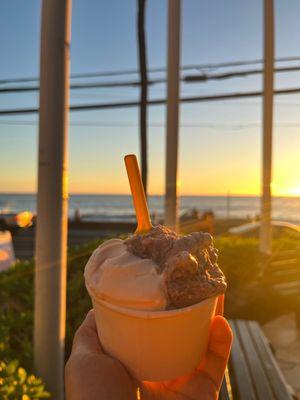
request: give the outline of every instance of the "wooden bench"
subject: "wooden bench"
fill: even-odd
[[[260,280],[261,285],[272,287],[276,293],[286,298],[288,297],[292,299],[290,303],[294,309],[298,326],[300,327],[300,250],[299,248],[292,250],[286,250],[275,252],[270,256],[262,258],[262,270]]]
[[[229,379],[224,379],[219,398],[221,400],[292,400],[293,398],[271,350],[268,341],[256,321],[234,320],[230,320],[230,324],[233,331],[234,337],[231,354],[228,366],[229,375]]]

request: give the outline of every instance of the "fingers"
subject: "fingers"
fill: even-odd
[[[218,297],[216,308],[215,315],[219,315],[223,316],[224,312],[224,298],[225,298],[224,294],[220,295]]]
[[[218,389],[221,385],[222,381],[228,360],[230,352],[233,336],[231,329],[228,323],[224,318],[220,316],[216,316],[212,322],[211,331],[205,363],[201,369],[201,372],[203,372],[213,381]]]
[[[85,319],[81,325],[78,329],[74,337],[72,351],[73,354],[76,353],[102,353],[103,351],[98,337],[96,323],[93,309],[88,312],[88,313]]]

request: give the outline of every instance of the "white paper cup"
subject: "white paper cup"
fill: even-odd
[[[208,342],[210,325],[216,309],[217,297],[207,299],[192,306],[180,309],[165,311],[141,311],[128,309],[99,300],[90,293],[94,308],[99,339],[105,351],[110,355],[120,360],[133,376],[139,380],[154,381],[170,380],[192,372],[199,364],[205,355]]]

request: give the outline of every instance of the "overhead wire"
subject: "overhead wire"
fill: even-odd
[[[263,64],[263,59],[253,59],[251,60],[243,60],[223,62],[216,63],[196,64],[189,64],[181,67],[180,70],[189,70],[218,69],[222,68],[239,66],[248,65]],[[75,73],[71,74],[70,79],[78,79],[99,77],[118,76],[130,75],[139,74],[137,69],[122,70],[108,71],[101,71],[81,73]],[[0,84],[16,83],[27,82],[34,82],[39,81],[39,77],[18,77],[16,78],[4,78],[0,79]],[[275,62],[287,62],[300,61],[300,56],[289,56],[287,57],[279,57],[275,59]],[[166,67],[153,67],[148,69],[148,71],[153,73],[166,71]]]
[[[181,123],[179,126],[182,128],[197,128],[220,129],[227,129],[240,130],[244,129],[260,127],[262,123],[258,122],[238,123],[220,123],[198,122],[194,122],[192,123]],[[96,127],[94,128],[103,127],[138,127],[138,124],[125,121],[118,122],[118,123],[111,121],[106,122],[104,121],[71,121],[68,125],[75,127]],[[16,120],[0,120],[0,125],[6,125],[37,126],[39,121]],[[280,123],[274,123],[274,126],[279,127],[291,128],[300,127],[300,123],[294,122],[284,122]],[[149,127],[156,128],[161,128],[165,127],[165,124],[161,122],[153,122],[148,124]]]
[[[210,101],[230,100],[238,98],[248,98],[261,97],[264,93],[261,91],[255,91],[251,92],[246,92],[224,93],[209,95],[197,96],[183,97],[179,100],[182,103],[211,102]],[[127,102],[103,103],[82,104],[78,105],[71,105],[69,108],[70,111],[86,111],[110,109],[131,108],[138,107],[140,103],[139,101],[129,101]],[[29,114],[34,114],[38,113],[39,109],[35,107],[30,108],[20,108],[0,110],[0,116],[8,115]],[[278,89],[274,91],[274,95],[284,95],[300,93],[300,87],[290,88]],[[158,106],[166,104],[166,98],[161,99],[154,99],[147,101],[147,105],[152,106]]]
[[[263,74],[263,69],[251,69],[253,70],[231,71],[220,74],[208,74],[204,73],[195,75],[189,75],[181,77],[180,80],[185,83],[192,83],[205,82],[211,80],[221,80],[260,74]],[[141,81],[137,80],[133,81],[120,81],[100,82],[78,83],[69,85],[71,90],[89,89],[102,88],[136,87],[141,87]],[[39,91],[39,85],[31,85],[29,86],[16,86],[0,88],[0,94],[9,93],[32,92]],[[295,72],[300,71],[300,66],[290,66],[286,67],[277,68],[273,71],[276,73]],[[158,79],[147,80],[147,85],[150,86],[156,84],[166,83],[166,78],[158,78]]]

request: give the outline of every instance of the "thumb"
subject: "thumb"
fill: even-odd
[[[98,337],[96,323],[93,309],[88,312],[88,313],[85,319],[76,332],[73,342],[72,350],[72,354],[85,353],[103,353],[103,351]]]
[[[211,330],[208,347],[205,361],[203,366],[202,364],[201,372],[204,372],[215,384],[218,389],[221,385],[222,381],[224,375],[230,352],[233,336],[231,329],[228,323],[224,318],[220,316],[216,316],[212,321]]]

